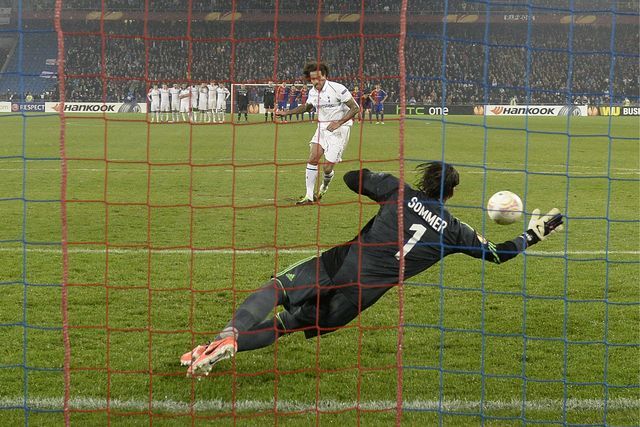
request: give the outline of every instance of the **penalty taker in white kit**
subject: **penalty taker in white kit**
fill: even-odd
[[[311,111],[314,107],[318,112],[318,126],[310,142],[310,152],[305,174],[306,192],[295,204],[302,205],[312,204],[324,196],[334,175],[334,165],[342,160],[342,155],[348,144],[353,118],[358,114],[360,110],[358,105],[347,88],[339,83],[328,80],[329,70],[326,64],[321,62],[306,64],[303,71],[305,78],[311,82],[314,87],[309,91],[306,103],[293,109],[276,110],[276,115],[283,117]],[[325,159],[323,166],[323,181],[320,187],[318,194],[314,194],[319,162],[323,155]]]
[[[280,272],[247,298],[238,308],[221,333],[210,342],[200,345],[181,356],[180,363],[189,366],[187,375],[208,374],[216,362],[233,356],[238,351],[247,351],[267,347],[284,335],[301,330],[309,338],[334,331],[346,325],[381,298],[386,292],[398,284],[400,275],[400,257],[404,256],[404,280],[408,279],[422,272],[448,255],[460,253],[498,264],[509,260],[554,232],[562,230],[563,218],[556,207],[541,218],[538,209],[533,211],[526,231],[511,240],[496,244],[488,240],[472,228],[451,214],[443,205],[454,195],[454,188],[459,184],[459,174],[453,166],[438,161],[418,166],[419,175],[416,188],[405,185],[403,203],[404,238],[402,244],[398,245],[398,213],[399,179],[389,174],[372,172],[366,169],[351,171],[344,176],[345,183],[353,191],[374,200],[380,205],[379,210],[354,239],[325,251],[319,255],[299,262]],[[271,315],[278,306],[284,307],[275,316]]]

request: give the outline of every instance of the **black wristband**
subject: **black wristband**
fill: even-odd
[[[526,231],[523,235],[524,238],[527,244],[527,247],[535,244],[539,242],[540,240],[536,233],[531,230],[531,229]]]

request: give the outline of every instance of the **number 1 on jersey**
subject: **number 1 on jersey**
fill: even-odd
[[[403,247],[403,254],[406,256],[408,252],[410,252],[416,244],[422,237],[426,231],[426,227],[421,224],[413,224],[409,229],[415,233],[413,235]],[[400,250],[395,255],[396,259],[400,260]]]

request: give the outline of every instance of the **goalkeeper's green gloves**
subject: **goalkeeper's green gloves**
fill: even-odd
[[[561,231],[563,228],[563,216],[557,208],[554,208],[544,216],[540,217],[540,210],[538,209],[533,210],[530,221],[528,225],[528,230],[523,234],[528,246],[535,244],[545,239],[549,235],[557,231]]]

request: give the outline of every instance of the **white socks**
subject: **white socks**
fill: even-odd
[[[314,200],[314,193],[318,170],[318,165],[313,165],[308,163],[306,167],[306,197],[310,200]]]
[[[323,185],[325,188],[329,186],[330,183],[334,176],[335,172],[333,170],[328,174],[324,173]]]

